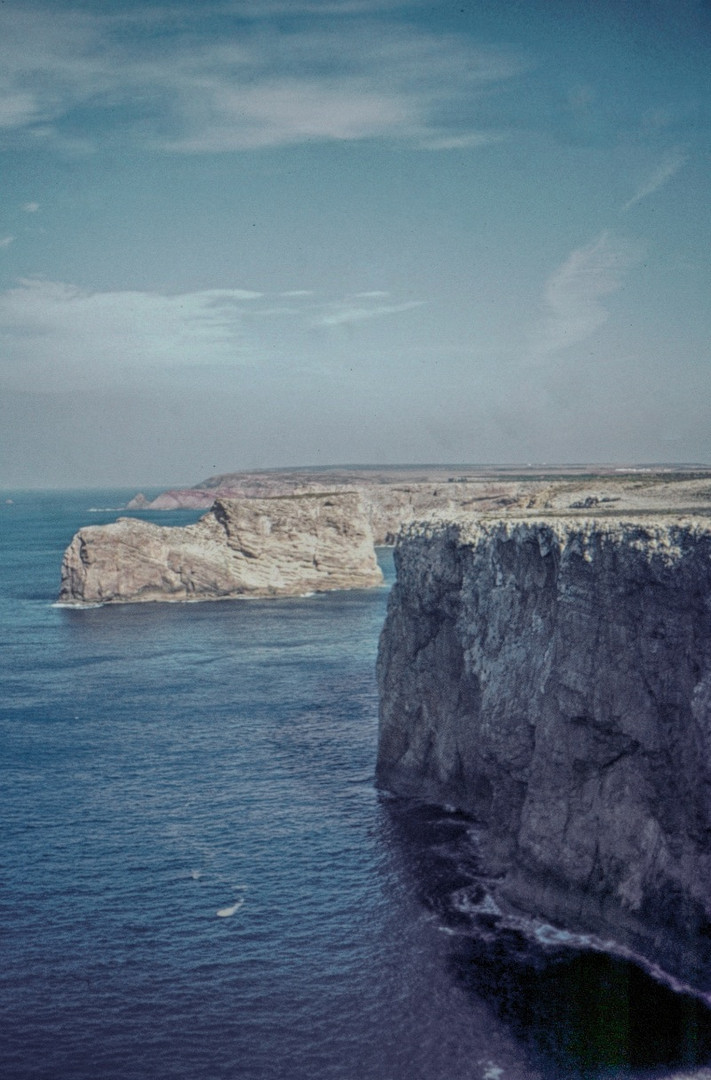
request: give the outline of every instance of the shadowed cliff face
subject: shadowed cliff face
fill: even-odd
[[[64,554],[59,602],[74,604],[172,600],[203,600],[238,597],[299,595],[307,592],[370,587],[383,581],[374,550],[372,533],[358,493],[311,495],[237,501],[221,499],[197,523],[184,527],[164,527],[125,517],[110,525],[81,528]]]
[[[382,705],[377,775],[384,788],[466,808],[484,827],[484,856],[489,872],[500,876],[499,894],[527,912],[567,925],[611,935],[698,986],[711,990],[711,536],[704,522],[675,522],[553,519],[549,521],[483,521],[474,525],[446,523],[408,531],[397,552],[398,575],[381,640],[378,669]]]

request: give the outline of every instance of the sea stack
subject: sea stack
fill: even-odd
[[[165,527],[132,518],[120,518],[114,524],[81,528],[64,554],[59,603],[72,605],[289,596],[330,590],[364,588],[379,584],[383,578],[376,559],[371,529],[358,493],[311,495],[239,500],[219,499],[197,523],[183,527]]]
[[[573,930],[598,933],[634,950],[697,988],[711,992],[711,519],[651,516],[622,517],[436,521],[406,529],[396,551],[397,576],[379,649],[380,726],[377,777],[384,789],[462,808],[480,822],[484,867],[498,882],[498,895],[515,909]]]

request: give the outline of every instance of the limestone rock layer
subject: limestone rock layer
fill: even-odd
[[[296,595],[310,592],[369,587],[381,583],[382,576],[376,560],[371,529],[358,494],[326,494],[264,499],[236,500],[219,499],[197,523],[184,527],[164,527],[135,519],[121,518],[113,524],[81,528],[64,554],[59,602],[69,604],[82,604]]]
[[[624,520],[559,518],[435,522],[406,530],[396,551],[397,577],[381,639],[378,666],[381,708],[377,775],[382,787],[467,809],[481,823],[485,869],[499,880],[499,896],[533,916],[611,937],[695,985],[711,991],[711,520],[650,517]]]
[[[542,470],[536,467],[456,466],[421,465],[417,466],[331,467],[315,469],[288,469],[224,474],[211,477],[193,487],[166,491],[150,501],[141,493],[129,502],[127,509],[209,508],[216,498],[257,498],[328,491],[361,492],[376,544],[392,544],[402,525],[416,521],[433,512],[443,515],[495,513],[499,516],[515,516],[530,511],[558,514],[595,507],[594,514],[674,510],[678,513],[711,513],[711,470],[705,467],[656,468],[560,466]]]

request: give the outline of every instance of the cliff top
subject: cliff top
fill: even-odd
[[[403,538],[422,538],[426,540],[453,532],[457,543],[466,546],[476,546],[494,539],[536,543],[542,551],[555,546],[561,548],[572,545],[585,559],[600,541],[610,540],[645,552],[648,558],[660,557],[670,563],[680,557],[685,547],[703,538],[711,545],[711,514],[681,515],[671,512],[635,512],[622,514],[618,512],[604,515],[549,513],[543,517],[540,513],[519,514],[507,516],[488,514],[475,517],[470,515],[433,513],[426,518],[406,525],[402,531]]]
[[[477,511],[490,509],[496,512],[535,510],[542,512],[595,508],[596,513],[617,509],[711,511],[711,469],[702,467],[563,467],[425,466],[295,469],[222,474],[208,479],[192,487],[166,491],[150,502],[140,495],[129,503],[129,508],[167,509],[182,506],[208,507],[215,497],[256,498],[357,490],[383,505],[386,498],[430,500],[433,507],[450,501]],[[421,513],[430,507],[417,505]]]

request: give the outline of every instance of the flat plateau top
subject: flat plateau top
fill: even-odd
[[[149,504],[145,501],[137,505],[161,510],[178,506],[209,506],[212,498],[247,498],[312,494],[359,489],[374,506],[391,507],[411,505],[418,515],[431,509],[455,506],[472,513],[519,514],[531,511],[539,515],[593,513],[597,516],[629,512],[701,514],[711,513],[711,468],[702,466],[645,467],[631,466],[506,466],[421,465],[409,466],[338,467],[317,469],[291,469],[224,474],[210,478],[191,488],[172,489]]]
[[[406,465],[355,465],[300,467],[247,471],[215,475],[197,484],[196,488],[211,488],[250,479],[316,482],[325,477],[331,482],[372,484],[410,482],[440,482],[519,479],[534,480],[605,477],[614,480],[634,477],[640,479],[683,477],[704,477],[711,483],[711,466],[700,464],[651,465],[646,466],[619,464],[602,465],[582,464],[569,465],[557,464],[425,464]]]

